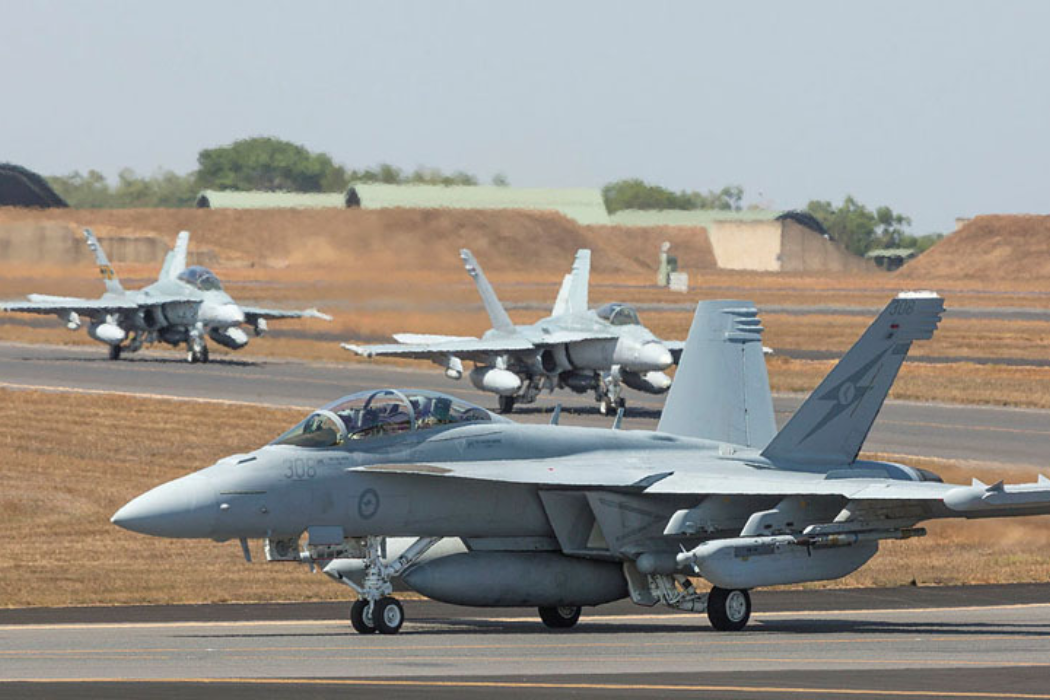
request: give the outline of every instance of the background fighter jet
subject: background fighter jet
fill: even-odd
[[[572,627],[582,608],[630,596],[636,604],[705,612],[717,630],[741,630],[751,615],[750,588],[841,578],[874,557],[881,540],[924,536],[920,522],[937,518],[976,518],[1050,513],[1050,479],[1027,485],[947,485],[932,473],[898,464],[857,459],[859,452],[913,341],[930,338],[940,320],[943,300],[929,292],[901,294],[888,305],[784,427],[777,433],[755,309],[748,302],[700,302],[658,429],[653,432],[517,424],[468,403],[432,392],[383,390],[349,396],[314,413],[266,447],[220,460],[216,465],[162,485],[128,503],[113,516],[113,523],[134,531],[165,537],[230,539],[264,538],[268,559],[317,563],[358,592],[350,619],[359,632],[395,633],[405,617],[391,591],[394,579],[435,600],[474,606],[537,606],[547,626]],[[395,551],[393,537],[415,537],[411,544]],[[457,537],[466,550],[436,550]],[[693,587],[698,576],[714,586],[706,593]]]
[[[108,345],[110,359],[118,360],[123,352],[136,352],[146,343],[162,342],[175,346],[186,343],[189,362],[208,362],[208,350],[205,336],[230,349],[239,349],[248,343],[249,337],[239,326],[245,322],[253,327],[256,335],[262,335],[266,329],[266,319],[310,317],[332,320],[315,309],[291,311],[240,306],[224,291],[218,278],[208,269],[198,266],[186,267],[186,260],[190,234],[184,230],[178,235],[175,246],[167,255],[157,281],[141,290],[125,291],[91,229],[83,229],[87,244],[94,254],[107,291],[98,300],[30,294],[25,301],[0,302],[0,310],[15,312],[57,315],[72,331],[80,328],[82,316],[91,319],[87,329],[90,337]]]
[[[626,404],[621,395],[623,385],[652,394],[665,393],[672,381],[663,371],[674,363],[669,347],[642,325],[635,310],[627,304],[609,303],[596,310],[588,308],[590,250],[578,250],[571,273],[565,277],[550,316],[530,325],[514,326],[470,250],[459,252],[477,287],[493,327],[479,338],[410,334],[395,334],[396,344],[363,346],[343,343],[344,348],[367,357],[386,356],[428,359],[444,367],[449,378],[460,379],[463,373],[463,358],[475,362],[469,378],[477,389],[498,394],[501,413],[512,412],[515,402],[532,403],[543,389],[568,388],[577,393],[593,391],[603,413]]]

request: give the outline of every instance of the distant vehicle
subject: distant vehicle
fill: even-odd
[[[544,623],[554,629],[574,626],[582,608],[628,597],[637,604],[706,613],[716,630],[742,630],[751,615],[750,588],[841,578],[858,569],[878,552],[879,541],[924,536],[921,521],[1050,514],[1050,479],[1024,485],[946,484],[934,473],[898,464],[857,459],[864,441],[914,340],[930,339],[944,310],[941,298],[931,293],[904,293],[891,302],[782,429],[777,433],[756,310],[747,301],[700,302],[656,432],[518,424],[463,401],[435,392],[385,389],[352,395],[321,408],[263,448],[221,459],[215,465],[162,485],[129,502],[112,517],[114,524],[139,533],[176,538],[239,539],[248,559],[248,538],[264,538],[268,560],[307,562],[351,587],[358,594],[349,616],[358,633],[397,633],[404,619],[403,607],[392,595],[394,580],[432,599],[466,606],[536,606]],[[694,576],[714,585],[708,594],[693,587]]]
[[[89,337],[109,345],[109,358],[116,361],[125,353],[134,353],[147,344],[160,342],[175,346],[185,343],[189,363],[207,362],[209,358],[206,338],[233,350],[243,348],[250,340],[240,324],[249,324],[258,337],[267,330],[266,319],[310,317],[331,320],[330,316],[313,309],[293,311],[252,307],[237,304],[223,289],[219,279],[209,269],[199,266],[186,267],[186,262],[190,233],[185,231],[179,233],[175,246],[167,255],[156,282],[140,290],[125,290],[116,275],[103,249],[90,229],[84,229],[85,240],[95,257],[107,291],[97,300],[35,294],[27,295],[27,301],[0,302],[0,311],[57,315],[73,331],[82,325],[82,317],[89,319],[88,331]]]
[[[597,309],[588,309],[590,250],[578,250],[571,273],[565,276],[550,316],[530,325],[514,326],[470,250],[459,251],[467,271],[474,280],[493,327],[480,338],[402,333],[394,336],[397,344],[371,345],[342,344],[344,348],[366,357],[403,357],[430,360],[444,367],[448,378],[461,379],[464,370],[462,360],[474,361],[469,379],[477,389],[498,394],[500,412],[509,414],[517,403],[534,403],[541,391],[567,388],[577,393],[593,392],[603,414],[625,405],[622,385],[647,393],[662,394],[670,388],[671,378],[662,371],[674,364],[672,348],[642,325],[634,308],[624,303],[609,303]]]

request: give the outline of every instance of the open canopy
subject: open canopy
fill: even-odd
[[[508,420],[478,406],[439,392],[409,389],[380,389],[360,392],[346,396],[313,412],[303,421],[279,437],[271,444],[324,448],[341,445],[349,441],[369,439],[472,422],[509,422]]]

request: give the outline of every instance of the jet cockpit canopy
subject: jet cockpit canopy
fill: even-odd
[[[194,287],[202,291],[207,291],[222,290],[222,286],[216,275],[208,269],[202,266],[195,265],[187,268],[177,276],[177,279]]]
[[[276,439],[270,444],[321,448],[334,447],[350,441],[368,439],[473,422],[511,422],[506,419],[478,406],[440,392],[406,389],[381,389],[360,392],[346,396],[313,412],[303,421]]]
[[[616,302],[612,302],[604,305],[597,309],[597,316],[615,326],[634,325],[640,325],[640,321],[637,313],[634,307],[624,303]]]

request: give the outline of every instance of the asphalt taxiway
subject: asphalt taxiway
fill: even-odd
[[[92,621],[72,621],[64,611],[0,611],[0,694],[3,698],[148,696],[153,697],[388,697],[393,698],[526,697],[637,697],[766,698],[783,697],[1050,698],[1050,585],[882,589],[847,591],[755,592],[755,620],[743,633],[716,633],[703,616],[617,603],[587,611],[576,629],[562,632],[546,631],[531,610],[473,610],[420,601],[406,602],[407,623],[400,636],[357,636],[344,619],[346,605],[189,606],[86,609]]]
[[[411,368],[365,362],[323,363],[263,359],[239,355],[202,365],[189,365],[180,354],[151,350],[118,362],[108,360],[103,347],[56,346],[0,343],[0,386],[95,392],[109,392],[203,400],[235,401],[312,409],[352,392],[384,386],[421,388],[449,392],[491,408],[495,403],[492,395],[479,392],[465,379],[457,382],[445,378],[439,368],[426,364]],[[888,401],[865,444],[865,450],[907,458],[916,456],[981,462],[1038,469],[1046,467],[1050,440],[1050,411],[994,407]],[[538,403],[518,408],[512,418],[530,423],[547,421],[556,402],[564,403],[563,424],[609,426],[612,419],[599,413],[592,397],[564,391],[542,396]],[[629,392],[624,429],[654,429],[664,398]],[[785,422],[802,401],[802,396],[778,395],[774,399],[778,422]]]

